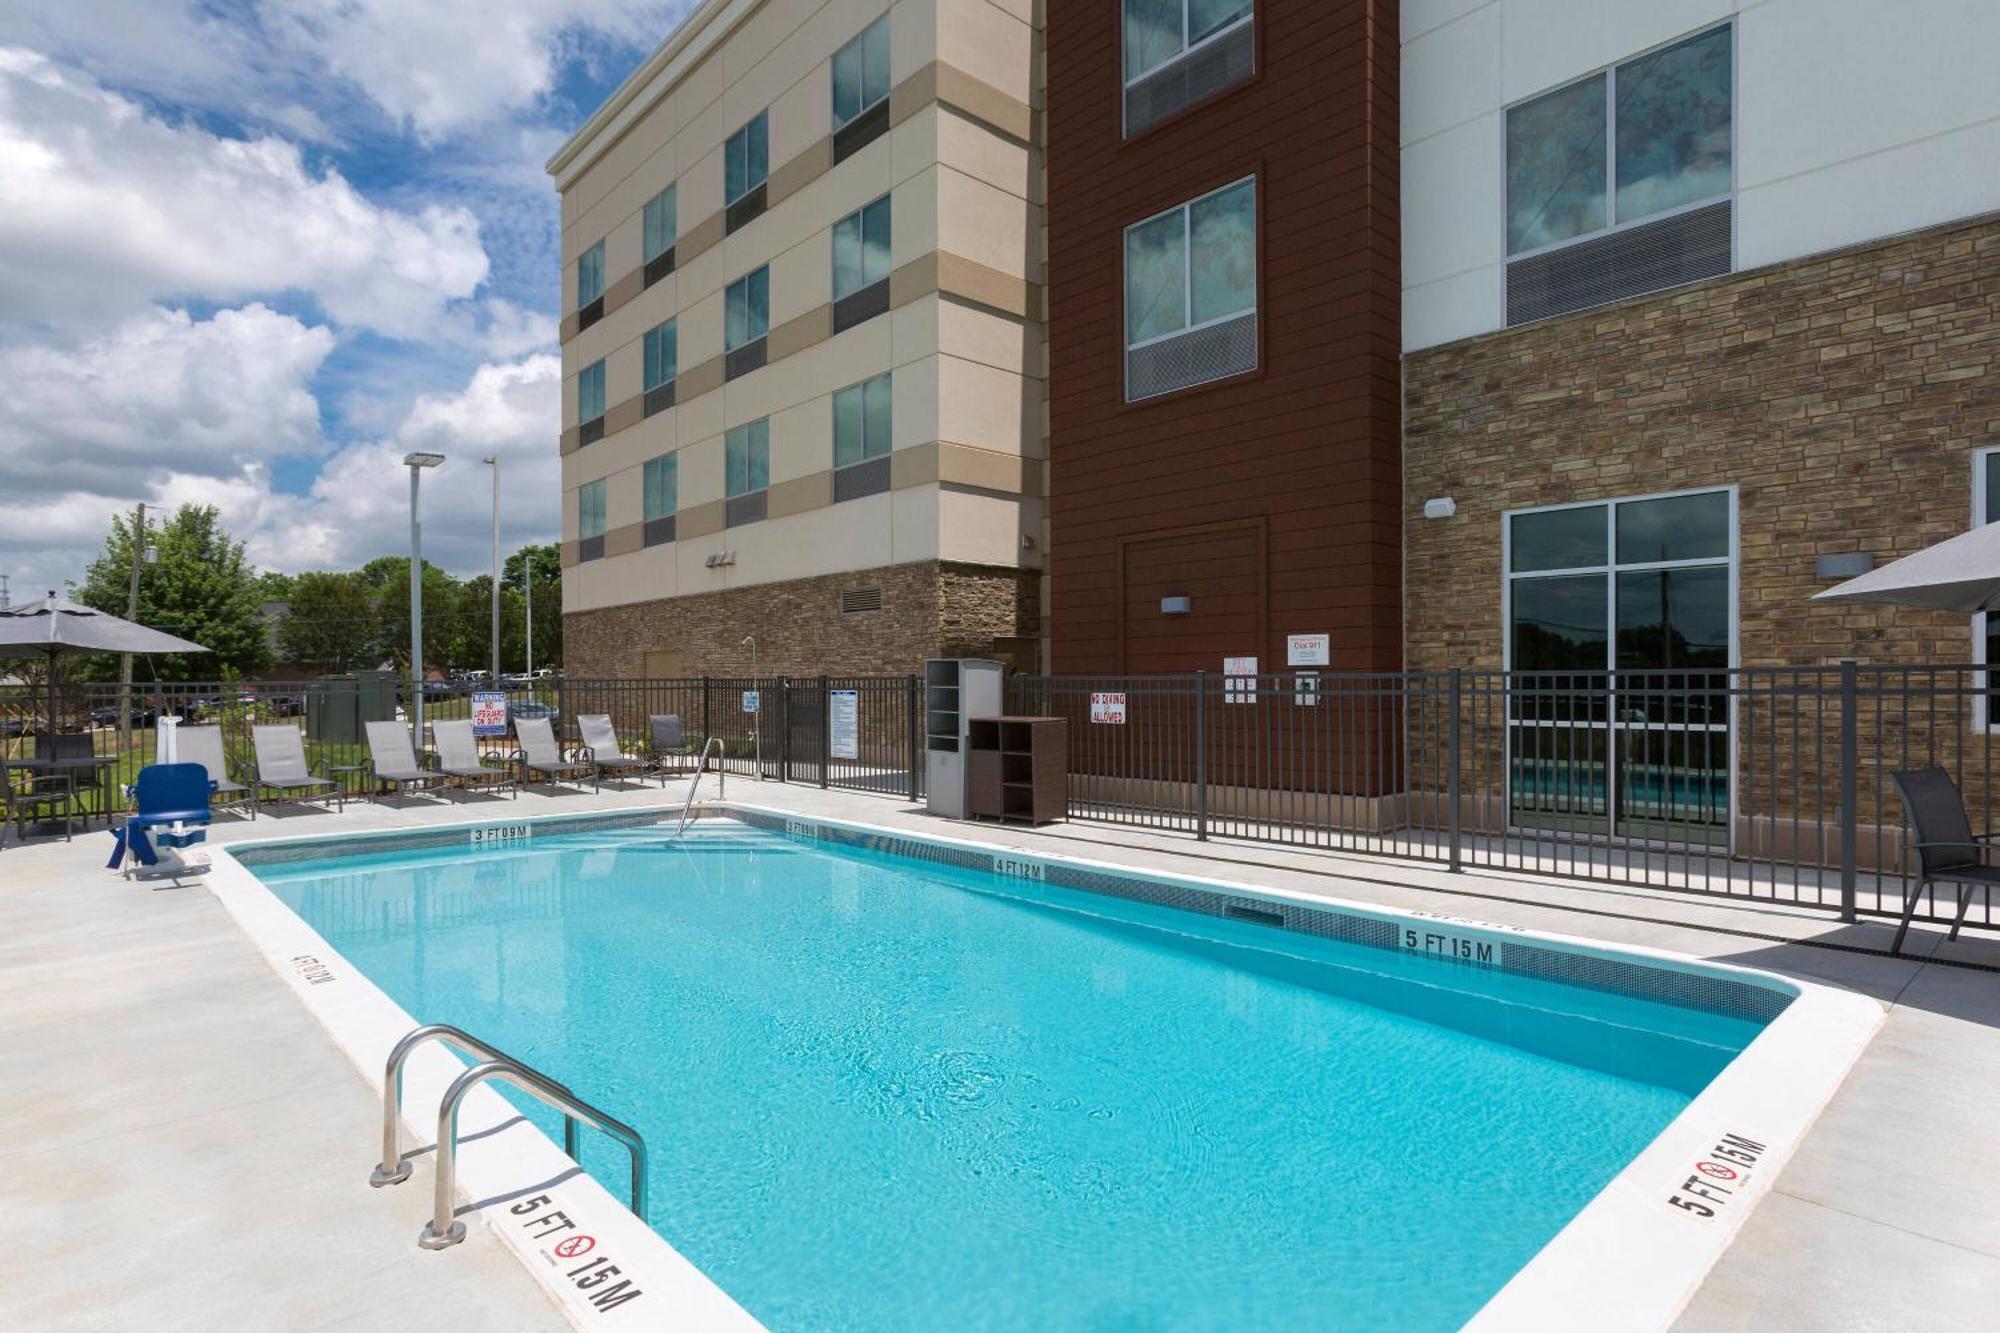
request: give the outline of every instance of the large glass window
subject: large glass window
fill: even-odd
[[[768,333],[769,315],[769,271],[766,265],[746,275],[727,287],[725,293],[725,349],[732,350],[765,337]]]
[[[768,135],[767,112],[762,112],[730,137],[725,143],[725,204],[733,203],[766,180],[768,173]]]
[[[728,430],[725,436],[726,497],[733,499],[769,489],[769,421],[765,418]]]
[[[1733,189],[1732,29],[1727,24],[1512,107],[1506,115],[1508,254],[1527,252],[1728,195]]]
[[[1126,81],[1131,82],[1248,19],[1253,7],[1252,0],[1124,0],[1124,52]]]
[[[1254,309],[1256,301],[1255,181],[1244,180],[1129,227],[1126,232],[1126,318],[1128,347],[1138,345],[1238,316]]]
[[[892,376],[884,374],[859,384],[837,391],[833,397],[834,420],[834,467],[842,468],[887,455],[891,450],[892,412]]]
[[[599,479],[582,485],[578,492],[578,530],[580,539],[600,538],[605,534],[607,522],[607,480]]]
[[[889,17],[885,14],[834,54],[832,66],[833,115],[836,128],[844,126],[890,94],[890,38]]]
[[[677,454],[669,454],[646,461],[642,474],[644,520],[649,522],[674,515],[677,509]]]
[[[577,261],[577,307],[581,308],[596,300],[604,293],[604,244],[601,240],[582,254]]]
[[[677,378],[677,321],[671,319],[645,333],[643,343],[644,388],[648,392]]]
[[[677,188],[670,185],[647,202],[642,209],[643,260],[648,263],[675,245],[677,236]]]
[[[889,277],[891,244],[891,205],[889,196],[885,195],[838,221],[833,228],[833,294],[836,301]]]
[[[580,372],[578,379],[578,423],[586,423],[603,416],[606,410],[605,362],[601,359]]]
[[[1733,501],[1728,491],[1709,491],[1522,512],[1506,517],[1511,820],[1519,825],[1645,838],[1722,842],[1728,834],[1729,668],[1733,635]]]

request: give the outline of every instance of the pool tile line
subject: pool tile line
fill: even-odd
[[[1672,958],[1670,966],[1635,963],[1584,941],[1558,947],[1527,940],[1510,928],[1439,914],[1386,912],[1364,907],[1332,908],[1271,891],[1213,881],[1168,879],[1068,856],[1046,857],[1010,848],[914,836],[744,804],[722,802],[703,809],[705,814],[726,814],[754,827],[867,851],[1015,877],[1217,917],[1262,920],[1275,927],[1393,952],[1412,951],[1407,932],[1418,929],[1417,951],[1436,953],[1441,962],[1465,962],[1569,985],[1766,1023],[1792,1002],[1795,992],[1780,978],[1726,976],[1722,968]],[[1479,943],[1491,946],[1490,962],[1478,959]],[[1474,952],[1468,960],[1453,951],[1469,942]]]

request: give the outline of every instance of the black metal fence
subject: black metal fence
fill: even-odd
[[[1898,912],[1909,881],[1906,825],[1889,774],[1935,762],[1959,781],[1975,831],[1995,828],[1996,756],[1985,667],[1847,665],[1719,671],[1527,673],[1461,670],[1427,673],[1013,677],[1007,710],[1069,719],[1069,816],[1189,834],[1405,857],[1438,863],[1792,902],[1856,915]],[[544,681],[507,691],[508,716],[547,716],[570,743],[580,714],[609,714],[627,750],[646,750],[651,715],[677,714],[691,743],[718,736],[730,772],[916,800],[924,795],[919,684],[915,677],[775,677]],[[155,718],[166,714],[221,726],[231,767],[251,771],[251,724],[294,719],[316,764],[357,772],[367,758],[355,718],[399,715],[398,686],[389,681],[144,685],[122,697],[118,685],[62,685],[52,726],[40,685],[0,686],[0,759],[79,751],[108,758],[103,803],[155,753]],[[426,699],[427,718],[468,716],[468,694],[442,687]],[[1980,890],[1969,919],[2000,924],[1990,893]],[[1952,904],[1925,899],[1920,915],[1949,915]]]
[[[1070,816],[1219,837],[1422,859],[1438,863],[1792,902],[1854,914],[1899,913],[1909,883],[1905,820],[1889,774],[1938,763],[1961,784],[1974,829],[1993,828],[1996,748],[1987,720],[1986,669],[1974,666],[1850,666],[1623,672],[1282,673],[1253,676],[1018,677],[1010,682],[1009,710],[1070,720]],[[1968,919],[1998,922],[1989,891],[1979,891]],[[1955,904],[1925,896],[1918,915],[1950,916]]]

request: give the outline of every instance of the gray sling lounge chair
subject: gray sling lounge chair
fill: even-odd
[[[183,726],[177,729],[176,752],[179,762],[200,763],[207,771],[213,794],[212,801],[219,804],[233,797],[240,803],[247,804],[252,818],[256,816],[256,807],[248,786],[232,780],[228,774],[221,726]]]
[[[483,781],[491,784],[506,783],[512,796],[517,797],[519,788],[518,771],[511,766],[486,765],[481,759],[472,722],[466,719],[433,722],[432,733],[438,756],[438,773],[458,780],[461,786]]]
[[[1913,836],[1919,871],[1907,896],[1901,920],[1892,945],[1892,953],[1899,953],[1910,925],[1915,905],[1925,889],[1934,882],[1960,884],[1956,914],[1947,939],[1957,939],[1975,885],[2000,886],[2000,867],[1988,864],[1987,853],[2000,839],[2000,833],[1973,834],[1962,794],[1948,772],[1939,765],[1891,774]]]
[[[575,780],[595,772],[592,764],[564,758],[557,745],[550,722],[545,718],[516,718],[514,725],[520,748],[514,756],[526,774],[538,775],[551,782],[559,782],[565,779]]]
[[[644,774],[651,766],[649,761],[640,756],[624,752],[620,746],[609,715],[578,715],[576,720],[583,741],[582,760],[591,764],[595,770],[597,782],[601,783],[606,774]]]
[[[370,753],[372,774],[377,782],[388,784],[394,793],[399,794],[409,786],[427,790],[443,780],[443,774],[420,767],[412,748],[407,727],[396,721],[368,721],[365,726]]]
[[[648,722],[651,754],[655,768],[662,776],[663,785],[670,772],[684,767],[695,755],[693,747],[687,738],[679,715],[649,715]]]
[[[344,808],[345,790],[334,780],[311,772],[304,752],[302,734],[296,724],[253,725],[252,738],[256,761],[256,771],[251,802],[253,815],[269,791],[279,793],[281,799],[301,801],[332,797]]]

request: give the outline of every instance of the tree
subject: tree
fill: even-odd
[[[149,523],[147,540],[158,556],[140,568],[138,622],[203,645],[210,653],[148,656],[135,673],[140,680],[180,681],[254,675],[269,664],[268,629],[258,610],[265,598],[255,569],[245,563],[243,543],[230,540],[213,505],[184,504],[160,524]],[[135,524],[132,515],[114,514],[103,552],[91,565],[77,599],[85,605],[122,617],[127,614]],[[80,665],[79,675],[86,680],[111,680],[118,676],[118,658],[95,655]]]
[[[310,572],[291,579],[290,611],[280,631],[281,650],[288,660],[325,671],[372,667],[386,654],[375,590],[359,572]]]
[[[518,590],[521,586],[524,567],[531,571],[535,662],[545,666],[559,666],[562,660],[563,639],[560,548],[556,543],[526,545],[508,557],[503,566],[503,581]],[[525,653],[504,659],[516,665],[525,661]]]
[[[409,559],[405,556],[389,556],[370,561],[361,572],[363,579],[380,580],[375,605],[383,649],[403,669],[408,669],[410,638]],[[449,664],[450,637],[455,612],[460,602],[458,581],[442,569],[427,561],[423,562],[424,666],[429,667]]]

